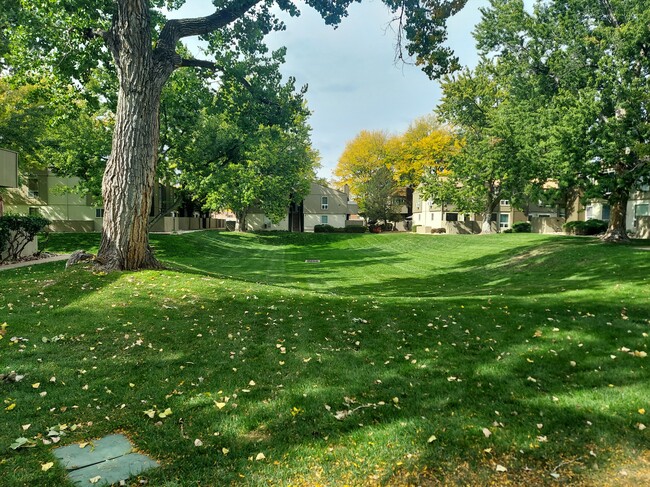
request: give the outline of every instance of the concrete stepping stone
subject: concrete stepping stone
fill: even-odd
[[[156,461],[144,455],[133,452],[133,446],[125,435],[110,435],[101,439],[85,444],[76,444],[58,448],[54,451],[54,455],[68,471],[68,478],[77,485],[86,487],[91,486],[97,487],[111,485],[127,479],[159,465]]]

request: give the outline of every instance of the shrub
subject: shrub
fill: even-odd
[[[595,219],[591,219],[584,222],[584,226],[586,231],[585,235],[596,235],[602,233],[606,231],[608,227],[608,223],[602,220]]]
[[[526,221],[527,222],[517,222],[513,223],[512,228],[512,232],[517,233],[530,233],[531,231],[531,223]]]
[[[314,226],[314,232],[317,233],[333,233],[337,230],[332,226],[327,224],[320,224]]]
[[[1,261],[18,260],[21,254],[29,242],[33,241],[34,237],[47,226],[52,223],[45,218],[38,216],[31,216],[11,215],[0,216],[0,251],[7,251],[7,256]]]
[[[563,227],[566,233],[576,235],[596,235],[605,232],[608,226],[607,222],[601,220],[593,219],[592,220],[582,221],[574,221],[565,223]]]
[[[504,231],[500,233],[513,233],[513,228],[509,228],[504,230],[502,230]]]
[[[412,230],[412,232],[417,233],[418,228],[422,225],[413,225]]]
[[[344,233],[360,233],[358,234],[364,233],[367,231],[367,227],[363,226],[349,226],[344,228]]]
[[[575,221],[571,221],[563,224],[563,228],[566,234],[576,234],[576,227],[583,222]]]
[[[432,234],[445,234],[446,232],[446,228],[432,228],[431,231]]]

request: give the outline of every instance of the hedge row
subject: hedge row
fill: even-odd
[[[578,235],[597,235],[606,231],[608,227],[608,223],[602,220],[594,219],[584,221],[574,221],[568,222],[563,225],[563,228],[567,234]]]
[[[314,230],[315,233],[365,233],[368,229],[364,226],[351,226],[343,228],[336,228],[330,225],[326,224],[322,224],[318,225],[315,225]]]

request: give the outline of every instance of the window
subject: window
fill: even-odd
[[[98,218],[103,218],[104,216],[104,208],[96,208],[95,211],[95,217]]]
[[[505,199],[506,200],[500,200],[500,205],[503,206],[510,206],[510,204],[509,200]]]
[[[445,221],[448,221],[453,222],[458,221],[458,213],[449,213],[449,212],[445,214]]]
[[[321,198],[321,209],[323,210],[327,210],[328,208],[328,197],[324,196],[322,197]]]
[[[328,216],[326,215],[321,215],[320,219],[322,224],[324,225],[329,223],[328,220]]]
[[[593,219],[593,207],[592,205],[588,205],[585,210],[585,219],[588,220]]]
[[[27,181],[27,185],[28,193],[29,197],[34,198],[38,198],[39,196],[39,182],[38,178],[34,177],[30,177]]]
[[[610,213],[611,209],[610,210],[610,205],[603,205],[602,210],[602,217],[601,219],[605,221],[609,221],[610,217]]]
[[[509,214],[505,213],[507,214],[500,214],[499,217],[499,224],[500,228],[509,228]]]
[[[644,216],[650,216],[650,204],[645,203],[647,204],[639,204],[635,205],[635,217]]]
[[[29,213],[28,211],[29,216],[39,216],[41,215],[40,208],[36,207],[29,207]]]

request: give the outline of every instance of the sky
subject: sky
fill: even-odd
[[[432,113],[440,97],[439,83],[430,80],[418,67],[395,62],[395,32],[389,28],[390,13],[380,0],[365,0],[350,7],[349,14],[337,29],[327,26],[316,12],[309,7],[301,5],[301,14],[298,18],[283,17],[288,29],[268,35],[268,46],[274,49],[287,46],[286,64],[282,67],[283,76],[295,76],[297,86],[308,85],[307,102],[312,114],[309,122],[312,127],[312,143],[322,157],[319,176],[329,179],[347,143],[363,130],[381,130],[395,134],[403,133],[414,119]],[[488,0],[468,0],[467,6],[448,22],[449,34],[448,45],[455,51],[463,65],[475,66],[477,57],[471,32],[480,18],[479,7],[488,5]],[[181,10],[170,13],[170,18],[205,16],[213,11],[210,0],[188,0]]]

